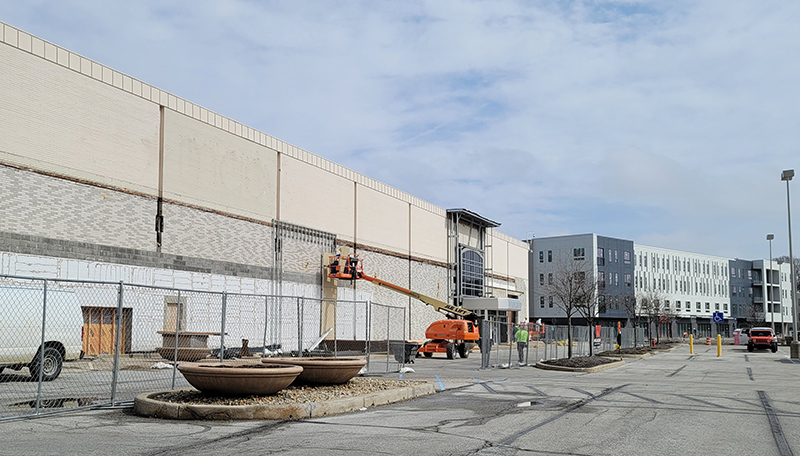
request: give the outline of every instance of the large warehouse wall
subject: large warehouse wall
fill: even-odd
[[[177,201],[230,214],[266,221],[276,218],[277,184],[277,153],[273,150],[174,111],[165,109],[164,124],[163,199]]]
[[[351,180],[291,157],[283,156],[281,160],[280,207],[280,218],[287,222],[336,233],[338,237],[353,242],[355,230],[355,205],[354,184]]]
[[[98,70],[93,62],[66,52],[29,35],[19,40],[31,49],[29,53],[6,45],[0,45],[0,85],[2,89],[0,127],[0,159],[4,162],[151,195],[156,195],[158,180],[158,152],[159,110],[157,105],[132,96],[108,84],[85,76]],[[44,55],[56,60],[62,65],[53,65]]]
[[[319,282],[322,247],[296,248],[277,266],[273,221],[278,220],[334,234],[341,241],[354,245],[374,274],[390,277],[425,294],[447,300],[447,227],[445,211],[439,207],[83,57],[0,22],[0,180],[0,250],[170,268],[193,268],[208,273],[228,272],[233,275],[268,278],[275,267],[286,268],[301,289]],[[526,275],[527,267],[520,269],[516,243],[510,241],[494,270],[509,284]],[[433,318],[429,309],[402,297],[359,284],[354,287],[372,293],[392,303],[419,307],[417,315]],[[158,196],[163,196],[164,231],[160,249],[156,247],[155,220]]]

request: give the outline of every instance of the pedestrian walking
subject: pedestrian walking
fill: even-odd
[[[518,325],[514,336],[516,341],[519,358],[518,364],[521,366],[526,364],[525,361],[525,350],[526,350],[529,338],[529,332],[522,326]]]

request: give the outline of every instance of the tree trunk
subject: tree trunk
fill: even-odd
[[[568,316],[568,336],[567,340],[568,344],[568,358],[572,358],[573,354],[572,347],[572,324],[571,317]]]

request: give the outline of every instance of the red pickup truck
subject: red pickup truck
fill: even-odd
[[[752,352],[756,349],[765,349],[769,348],[774,353],[778,351],[777,337],[771,328],[765,327],[758,327],[756,328],[751,328],[749,332],[749,340],[747,346],[747,351]]]

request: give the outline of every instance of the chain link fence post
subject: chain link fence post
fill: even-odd
[[[44,362],[46,321],[48,282],[45,278],[43,282],[42,320],[41,331],[41,341],[38,354],[39,358],[38,378],[37,393],[35,403],[35,414],[39,415],[40,411],[41,402],[44,368],[43,370]]]
[[[122,332],[123,293],[123,282],[119,282],[118,299],[115,326],[114,360],[112,373],[111,398],[111,405],[116,406],[116,390],[117,390],[120,365],[121,336]]]

